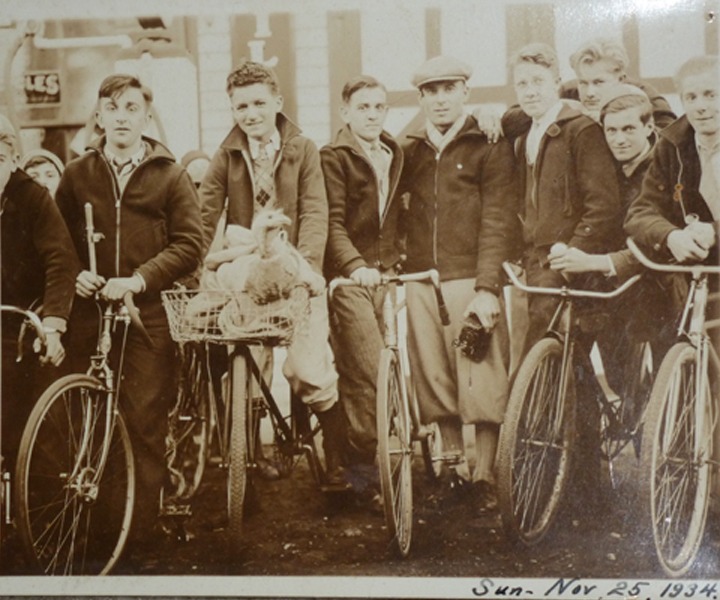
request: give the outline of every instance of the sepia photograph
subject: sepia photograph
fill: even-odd
[[[9,0],[0,0],[0,335],[0,597],[388,598],[719,599],[720,580],[720,0]]]

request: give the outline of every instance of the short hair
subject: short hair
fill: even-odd
[[[98,99],[106,98],[115,99],[122,94],[128,89],[132,88],[140,90],[148,107],[153,102],[153,96],[152,92],[147,86],[143,85],[137,77],[127,74],[114,74],[105,78],[101,83],[98,94]]]
[[[14,156],[17,152],[17,140],[16,136],[12,133],[3,131],[0,131],[0,143],[6,144],[10,149]]]
[[[570,64],[573,70],[577,72],[578,68],[581,64],[592,64],[601,60],[607,60],[614,64],[613,72],[621,76],[625,75],[627,67],[629,63],[629,58],[623,45],[617,40],[610,38],[596,38],[585,43],[570,56]]]
[[[229,96],[233,89],[260,83],[268,85],[271,91],[275,95],[279,95],[280,87],[276,74],[273,70],[260,63],[245,60],[235,69],[228,75],[226,82],[226,90]]]
[[[511,69],[521,64],[526,63],[539,65],[551,70],[556,77],[559,77],[559,70],[557,54],[553,48],[547,44],[543,43],[532,43],[523,47],[512,56],[509,62]]]
[[[707,72],[711,72],[717,75],[720,65],[717,55],[703,55],[690,58],[679,67],[673,79],[677,92],[682,94],[682,84],[685,78],[689,76]]]
[[[361,75],[351,79],[344,85],[341,96],[344,103],[348,103],[353,95],[359,90],[367,88],[379,88],[387,93],[386,86],[373,77],[366,75]]]
[[[602,107],[600,114],[600,123],[603,124],[607,114],[617,113],[627,109],[638,107],[641,109],[640,114],[640,119],[643,124],[647,124],[653,116],[653,108],[649,99],[645,96],[628,94],[615,98]]]

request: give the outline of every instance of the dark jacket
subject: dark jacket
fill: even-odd
[[[653,109],[653,118],[656,128],[661,129],[673,122],[676,117],[667,101],[652,85],[626,78],[625,83],[631,84],[645,91],[649,98]],[[532,123],[532,119],[517,105],[512,105],[502,117],[503,134],[512,142],[528,131]],[[561,98],[579,101],[579,94],[577,86],[577,80],[572,80],[563,84],[561,90]]]
[[[491,145],[473,117],[467,117],[463,127],[455,138],[439,153],[429,141],[424,130],[409,136],[403,146],[405,160],[399,193],[410,192],[409,208],[406,219],[408,261],[406,270],[410,272],[438,268],[442,280],[475,278],[475,287],[499,293],[502,280],[500,264],[509,257],[516,242],[518,200],[515,168],[511,146],[505,139]]]
[[[623,172],[621,164],[617,163],[616,168],[619,186],[622,211],[626,214],[631,204],[640,194],[643,180],[652,160],[652,149],[637,165],[629,177]],[[624,248],[610,253],[611,258],[615,267],[618,280],[623,281],[637,273],[643,272],[644,269],[628,248]]]
[[[401,257],[398,234],[398,217],[402,208],[400,197],[393,197],[399,181],[403,163],[403,154],[399,145],[386,131],[381,134],[381,141],[391,149],[393,156],[390,167],[388,197],[383,216],[379,214],[378,199],[378,180],[372,165],[348,125],[339,131],[334,142],[323,147],[320,152],[321,160],[329,206],[329,230],[325,261],[325,273],[328,278],[339,275],[347,277],[358,267],[372,267],[382,269],[393,267]]]
[[[318,150],[312,141],[301,135],[300,129],[285,116],[280,113],[277,117],[277,126],[281,139],[281,148],[275,160],[274,177],[278,205],[292,221],[289,236],[290,240],[317,271],[321,272],[328,231],[328,206]],[[247,136],[235,125],[214,155],[199,190],[202,213],[204,252],[208,249],[214,235],[226,198],[228,202],[227,224],[237,224],[247,228],[251,226],[254,210],[252,163]]]
[[[103,136],[92,145],[87,153],[68,163],[55,197],[65,219],[84,268],[89,264],[86,234],[84,205],[89,202],[93,208],[95,230],[104,236],[96,245],[98,273],[106,278],[131,276],[136,270],[146,281],[146,291],[137,296],[136,302],[141,311],[150,304],[155,304],[153,314],[159,313],[160,291],[171,287],[174,281],[193,272],[200,260],[202,237],[199,209],[194,185],[184,168],[177,164],[170,151],[157,141],[143,138],[150,151],[138,167],[133,171],[121,196],[103,151],[105,140]]]
[[[625,231],[641,245],[653,250],[659,258],[667,260],[672,256],[665,243],[668,235],[673,230],[685,227],[683,208],[686,214],[696,213],[702,222],[714,222],[710,209],[699,191],[701,173],[700,160],[695,142],[695,131],[684,115],[659,133],[659,138],[653,154],[653,159],[643,182],[641,193],[630,207],[625,222]],[[714,245],[704,263],[709,264],[718,264],[718,244]],[[717,232],[719,222],[714,223]]]
[[[574,109],[563,106],[555,122],[550,126],[541,140],[534,170],[534,181],[527,181],[525,145],[527,133],[516,140],[519,177],[524,191],[527,185],[532,186],[534,202],[523,202],[521,216],[525,243],[538,248],[549,247],[557,241],[590,253],[603,253],[621,247],[623,238],[621,226],[623,213],[620,204],[614,159],[606,143],[601,127],[591,119]]]
[[[68,320],[75,291],[75,280],[79,270],[79,264],[67,228],[55,203],[47,191],[19,169],[12,173],[0,199],[2,206],[1,218],[2,272],[2,303],[27,308],[38,298],[43,304],[42,317],[57,317]]]

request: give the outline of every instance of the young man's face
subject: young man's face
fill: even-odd
[[[720,84],[718,73],[706,72],[686,76],[681,83],[681,101],[689,122],[697,133],[708,136],[717,136],[720,132],[720,99],[718,95]]]
[[[541,65],[527,62],[522,62],[515,66],[513,71],[514,85],[518,101],[523,111],[529,116],[536,119],[541,117],[559,100],[559,78],[548,68]]]
[[[350,126],[351,130],[359,137],[369,142],[374,142],[380,137],[387,114],[387,102],[386,93],[381,87],[364,87],[353,93],[348,102],[343,104],[340,110],[343,121]]]
[[[615,159],[622,163],[630,161],[637,157],[646,147],[648,137],[652,134],[653,128],[651,122],[643,123],[641,119],[642,107],[632,107],[621,111],[606,114],[604,119],[603,126],[606,141]]]
[[[576,74],[578,81],[578,91],[580,100],[586,110],[592,113],[600,113],[602,98],[604,90],[609,86],[619,83],[623,78],[621,73],[615,72],[617,65],[606,59],[602,59],[591,63],[580,63],[577,67]]]
[[[41,162],[25,169],[26,173],[41,185],[48,189],[51,195],[54,199],[60,180],[60,174],[57,168],[52,164],[48,162]]]
[[[281,111],[283,104],[282,97],[273,93],[269,85],[262,83],[257,83],[245,86],[233,88],[230,96],[233,118],[242,131],[250,138],[262,142],[268,142],[276,127],[276,116]]]
[[[126,152],[134,152],[139,146],[141,142],[141,136],[149,122],[149,108],[140,89],[130,87],[113,98],[101,98],[96,116],[99,126],[104,129],[108,145],[111,151],[122,154]]]
[[[0,142],[0,194],[3,192],[12,172],[16,171],[17,165],[17,159],[16,154],[10,146],[4,142]]]
[[[419,92],[419,103],[427,119],[439,130],[443,132],[450,128],[462,115],[464,110],[464,105],[468,97],[468,89],[464,81],[451,80],[434,82],[423,85]]]

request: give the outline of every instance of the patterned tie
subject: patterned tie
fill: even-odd
[[[253,166],[255,185],[255,200],[261,207],[265,207],[268,203],[273,205],[275,197],[275,188],[273,176],[273,165],[264,145],[260,145],[258,155],[253,161]]]
[[[379,213],[382,217],[387,202],[388,186],[388,172],[390,164],[390,157],[387,152],[383,150],[379,143],[375,142],[370,149],[370,157],[378,180],[379,188]]]

